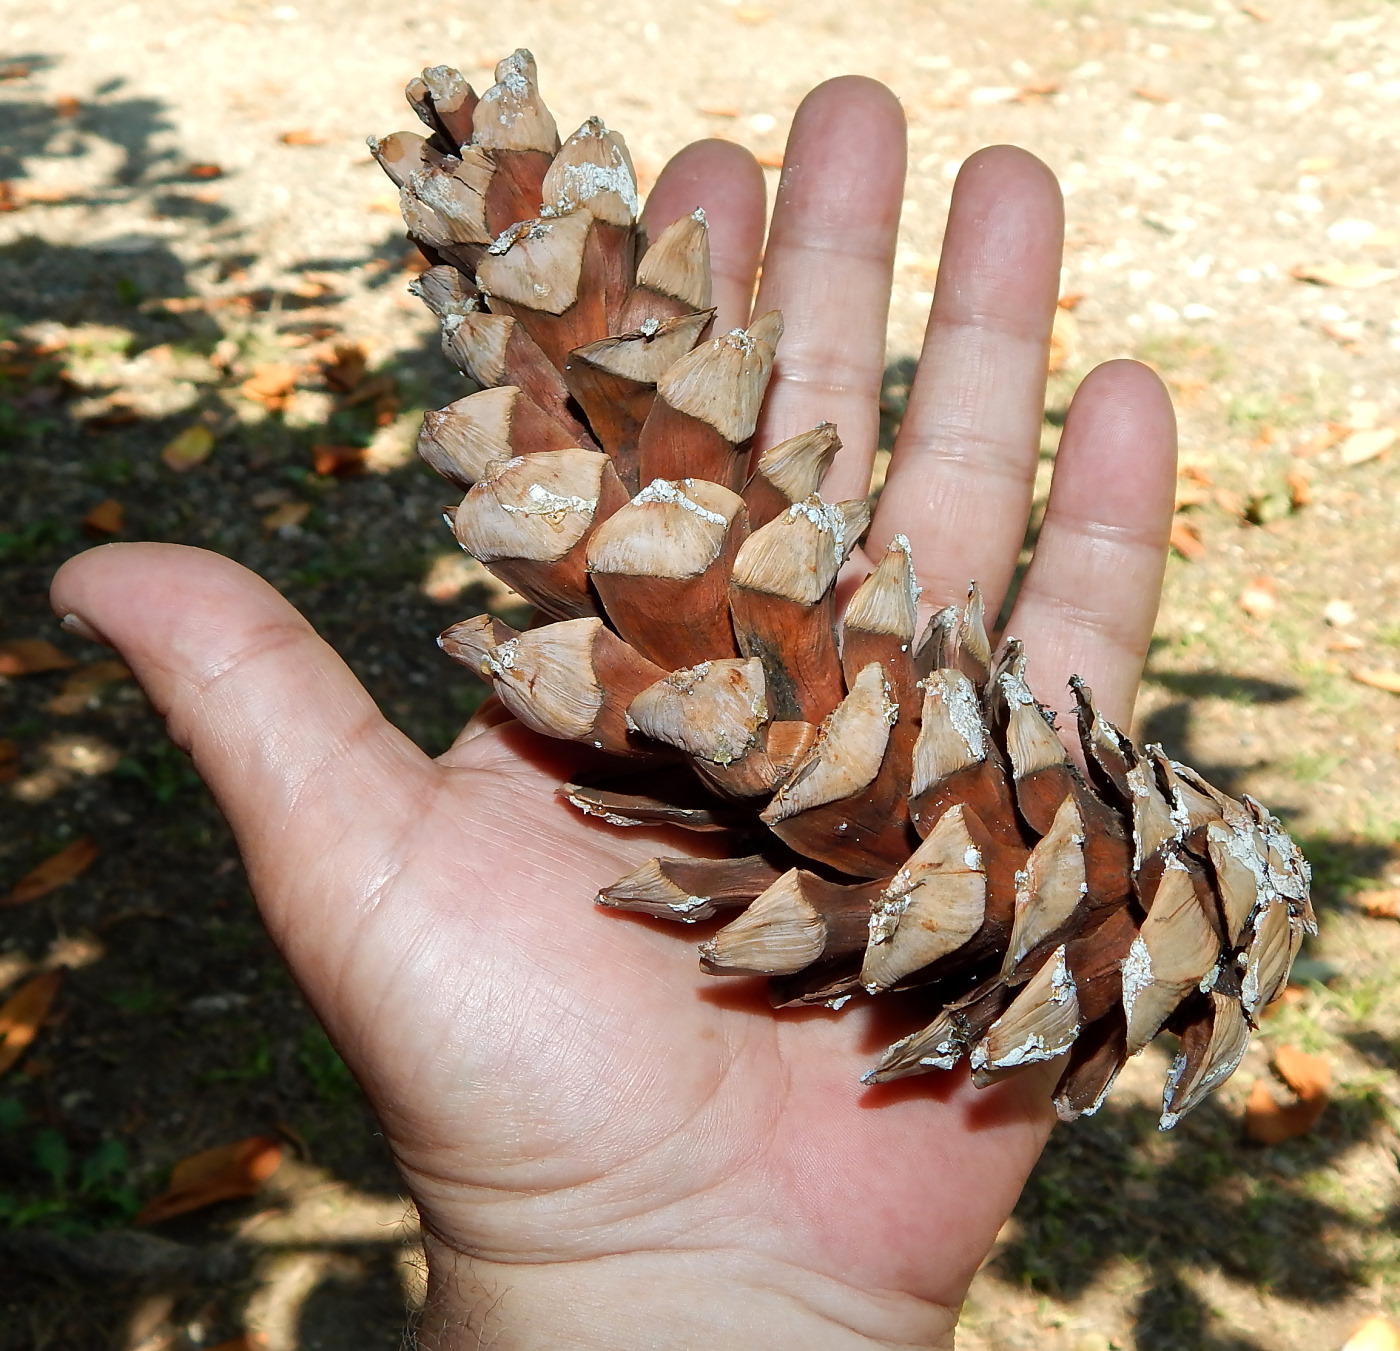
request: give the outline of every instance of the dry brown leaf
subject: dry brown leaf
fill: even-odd
[[[1240,594],[1238,601],[1240,608],[1253,618],[1261,622],[1269,619],[1277,608],[1277,593],[1275,581],[1269,576],[1258,576]]]
[[[1329,423],[1327,427],[1294,447],[1292,452],[1295,456],[1304,458],[1313,456],[1329,448],[1348,433],[1349,429],[1345,424]]]
[[[1011,101],[1022,103],[1028,102],[1038,98],[1046,98],[1058,93],[1061,87],[1060,82],[1055,80],[1033,81],[1023,86]]]
[[[1169,93],[1146,87],[1137,87],[1132,90],[1135,97],[1154,103],[1165,104],[1173,102],[1173,96]]]
[[[175,437],[162,449],[161,458],[167,467],[177,472],[183,472],[201,463],[208,458],[214,446],[215,438],[210,428],[201,423],[194,423]]]
[[[263,517],[262,522],[263,528],[270,533],[299,526],[311,510],[311,504],[306,502],[289,501],[280,505]]]
[[[1217,489],[1213,496],[1217,505],[1229,515],[1237,517],[1243,517],[1246,505],[1240,495],[1228,489]]]
[[[69,118],[76,117],[81,110],[81,103],[76,97],[69,95],[59,96],[55,103],[55,114],[62,118]]]
[[[324,144],[326,139],[313,130],[306,128],[297,128],[283,133],[279,138],[281,143],[291,146],[312,146]]]
[[[223,1201],[251,1196],[259,1191],[281,1162],[282,1144],[276,1137],[254,1136],[226,1145],[203,1151],[182,1160],[173,1167],[168,1189],[149,1202],[134,1218],[133,1223],[139,1226],[155,1224]]]
[[[216,1346],[209,1351],[263,1351],[267,1346],[267,1339],[262,1333],[254,1332],[245,1332]]]
[[[70,716],[83,711],[95,695],[107,685],[130,678],[133,672],[123,663],[113,658],[91,663],[75,671],[65,679],[59,693],[45,704],[46,711],[63,716]]]
[[[323,476],[343,476],[361,471],[365,466],[365,451],[362,447],[328,444],[317,444],[312,447],[313,467],[317,474]]]
[[[1325,1057],[1311,1055],[1290,1044],[1282,1044],[1275,1050],[1274,1067],[1285,1083],[1302,1099],[1312,1100],[1326,1095],[1331,1085],[1331,1064]]]
[[[292,392],[300,375],[298,367],[286,362],[273,362],[255,366],[250,377],[241,384],[239,392],[247,399],[257,402],[274,411],[281,409]]]
[[[17,639],[0,643],[0,676],[17,676],[43,673],[58,670],[69,669],[78,665],[77,660],[64,653],[48,640],[40,639]]]
[[[63,977],[63,969],[59,968],[33,978],[20,987],[0,1008],[0,1074],[6,1073],[17,1062],[36,1036],[49,1010]]]
[[[1294,470],[1285,475],[1285,483],[1289,490],[1291,508],[1297,512],[1312,504],[1314,496],[1312,484],[1308,476],[1300,470]]]
[[[1367,686],[1395,694],[1400,694],[1400,671],[1387,668],[1370,667],[1353,669],[1350,674],[1353,680]]]
[[[1365,289],[1388,282],[1400,275],[1400,269],[1384,268],[1365,263],[1349,264],[1335,261],[1313,265],[1301,265],[1291,269],[1290,274],[1296,279],[1318,285],[1347,289]]]
[[[1169,545],[1181,556],[1188,561],[1194,562],[1205,556],[1207,549],[1201,532],[1197,524],[1177,515],[1172,521]]]
[[[1274,1145],[1303,1134],[1312,1129],[1326,1108],[1331,1080],[1330,1064],[1324,1057],[1312,1056],[1291,1045],[1280,1045],[1274,1054],[1274,1069],[1297,1096],[1297,1102],[1279,1105],[1264,1078],[1256,1080],[1247,1103],[1245,1124],[1247,1137],[1256,1143]]]
[[[221,166],[208,162],[190,163],[185,172],[188,177],[200,180],[208,180],[222,177],[223,173]]]
[[[1364,891],[1357,894],[1356,901],[1363,911],[1372,918],[1391,919],[1400,918],[1400,888]]]
[[[90,866],[99,855],[98,847],[90,838],[84,837],[74,842],[45,860],[18,881],[3,902],[7,907],[30,902],[50,893],[73,880]]]
[[[758,152],[755,157],[760,165],[767,168],[782,169],[784,162],[784,153],[779,150]]]
[[[124,506],[115,499],[109,497],[91,509],[84,517],[82,522],[85,530],[92,534],[118,534],[124,529]]]
[[[336,344],[330,359],[322,363],[322,371],[328,385],[335,391],[346,394],[355,390],[365,378],[368,356],[363,344],[357,343]]]
[[[1342,444],[1339,451],[1339,456],[1343,465],[1352,466],[1377,457],[1389,449],[1400,435],[1400,430],[1392,426],[1355,431],[1351,433]]]
[[[1079,324],[1069,308],[1059,304],[1054,312],[1048,362],[1049,372],[1058,371],[1064,366],[1077,360],[1079,356]]]
[[[1353,1330],[1341,1351],[1400,1351],[1400,1330],[1387,1318],[1378,1315],[1366,1319]]]

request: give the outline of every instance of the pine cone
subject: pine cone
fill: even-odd
[[[1181,1039],[1164,1093],[1164,1130],[1234,1071],[1259,1013],[1281,990],[1303,935],[1315,931],[1306,861],[1275,818],[1248,797],[1237,803],[1153,746],[1142,752],[1096,711],[1089,689],[1075,680],[1082,772],[1028,688],[1018,642],[991,651],[977,587],[916,634],[918,590],[907,541],[899,536],[837,620],[835,578],[870,520],[865,501],[825,502],[816,490],[840,443],[829,423],[754,456],[753,437],[783,324],[775,311],[744,329],[705,339],[712,317],[706,219],[696,210],[647,243],[637,223],[636,183],[624,141],[591,118],[563,145],[537,90],[533,57],[517,50],[479,99],[455,69],[429,68],[406,91],[430,135],[398,134],[369,144],[400,191],[408,232],[432,263],[414,289],[441,319],[444,351],[482,390],[425,416],[419,453],[467,495],[447,516],[460,543],[551,621],[521,633],[486,615],[452,626],[438,640],[448,654],[491,681],[502,703],[527,727],[616,756],[616,773],[563,786],[576,808],[618,826],[660,822],[728,834],[729,858],[654,858],[601,892],[601,904],[683,922],[739,910],[699,951],[707,972],[768,974],[775,1005],[842,1004],[854,994],[924,986],[940,1011],[929,1026],[891,1046],[866,1078],[877,1083],[969,1060],[977,1086],[1066,1054],[1054,1101],[1063,1120],[1097,1110],[1123,1063],[1165,1028]]]

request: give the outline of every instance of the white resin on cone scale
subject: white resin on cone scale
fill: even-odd
[[[480,389],[425,417],[419,453],[466,497],[448,514],[461,544],[539,609],[541,622],[524,634],[480,616],[443,633],[442,649],[492,684],[509,710],[533,730],[615,756],[618,772],[560,786],[568,801],[611,827],[663,822],[722,835],[724,858],[654,858],[601,892],[599,903],[667,920],[729,919],[700,949],[706,971],[769,975],[774,1005],[830,1004],[923,987],[930,1021],[887,1049],[865,1079],[877,1082],[968,1063],[979,1087],[1050,1059],[1062,1065],[1054,1103],[1063,1120],[1098,1110],[1124,1061],[1165,1029],[1181,1039],[1163,1096],[1164,1130],[1232,1073],[1265,1006],[1281,992],[1303,935],[1315,931],[1306,861],[1275,818],[1250,798],[1236,802],[1154,747],[1141,752],[1095,709],[1089,689],[1073,680],[1082,770],[1025,682],[1027,658],[1013,639],[992,650],[977,587],[915,634],[918,588],[908,541],[898,537],[840,616],[835,578],[870,521],[866,502],[826,503],[817,490],[841,443],[828,422],[776,446],[753,441],[783,325],[776,311],[732,332],[713,332],[707,220],[698,208],[647,239],[637,225],[637,187],[625,141],[593,117],[563,142],[537,88],[534,58],[518,50],[479,97],[451,67],[432,67],[408,85],[408,100],[429,133],[371,138],[371,150],[399,189],[408,230],[431,264],[413,287],[443,323],[443,351]]]

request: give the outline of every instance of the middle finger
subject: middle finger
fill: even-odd
[[[927,601],[940,605],[960,598],[971,579],[981,584],[990,619],[995,618],[1018,558],[1028,519],[1039,450],[1050,335],[1057,296],[1063,233],[1063,207],[1057,182],[1049,168],[1028,152],[1007,145],[982,150],[965,161],[955,184],[929,324],[907,410],[871,534],[874,556],[896,532],[909,537]]]

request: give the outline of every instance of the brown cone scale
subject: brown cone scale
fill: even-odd
[[[865,1078],[873,1083],[968,1064],[979,1087],[1050,1060],[1059,1068],[1054,1107],[1065,1121],[1098,1110],[1126,1058],[1166,1029],[1181,1039],[1162,1099],[1165,1130],[1231,1074],[1263,1009],[1281,992],[1303,936],[1315,931],[1307,864],[1278,821],[1254,800],[1235,801],[1154,747],[1142,751],[1100,714],[1086,685],[1072,681],[1078,730],[1073,754],[1027,682],[1028,656],[1013,638],[993,648],[976,586],[916,631],[915,558],[897,539],[839,612],[835,580],[870,521],[867,503],[823,501],[819,485],[841,443],[828,422],[774,446],[754,441],[783,326],[777,311],[729,333],[714,333],[707,220],[695,209],[646,238],[639,228],[636,182],[625,143],[595,117],[563,139],[539,92],[533,56],[516,51],[479,95],[449,66],[428,67],[406,90],[425,131],[371,140],[373,153],[400,190],[408,228],[431,261],[414,288],[442,322],[444,351],[479,387],[425,418],[421,456],[467,496],[447,514],[462,545],[542,612],[524,633],[483,615],[450,627],[438,640],[448,655],[491,683],[508,710],[534,731],[590,747],[588,780],[561,785],[562,796],[605,829],[664,823],[707,834],[716,858],[653,858],[599,892],[600,904],[670,921],[729,920],[701,946],[701,967],[714,974],[765,974],[774,1006],[831,1005],[914,987],[929,1001],[925,1025],[891,1045]]]

